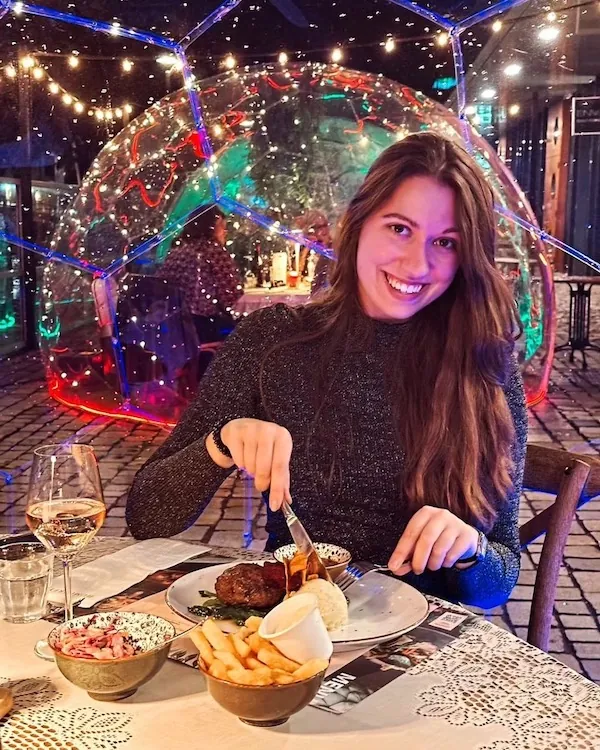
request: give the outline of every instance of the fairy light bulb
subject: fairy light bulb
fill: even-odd
[[[128,59],[124,59],[121,64],[122,70],[127,73],[131,72],[133,68],[134,64],[131,60]]]
[[[341,48],[337,47],[332,50],[331,55],[331,61],[336,64],[342,61],[343,57],[343,52]]]
[[[279,53],[278,60],[279,64],[284,65],[288,63],[289,58],[286,52],[283,51]]]
[[[558,38],[560,34],[560,29],[556,26],[547,26],[541,28],[538,33],[538,38],[542,41],[554,41]]]
[[[493,32],[498,33],[502,28],[502,23],[500,20],[496,20],[492,25],[492,28]]]
[[[83,113],[85,108],[83,104],[80,102],[76,102],[74,105],[74,110],[79,114]]]
[[[229,54],[223,59],[223,64],[226,69],[231,70],[235,68],[237,64],[236,58],[231,54]]]
[[[27,70],[33,68],[36,64],[35,60],[31,55],[27,55],[20,59],[20,64],[23,69]]]
[[[436,36],[436,42],[438,46],[442,47],[446,47],[448,44],[449,40],[449,36],[447,33],[443,32]]]
[[[71,68],[75,69],[79,66],[80,62],[77,56],[73,55],[70,55],[68,59],[68,63]]]
[[[396,43],[394,39],[392,38],[387,38],[384,44],[384,50],[388,53],[390,53],[394,51],[396,47]]]
[[[73,101],[73,99],[71,95],[67,93],[66,93],[62,96],[62,100],[65,105],[70,105]]]
[[[131,114],[133,110],[132,106],[129,104],[125,104],[123,108],[124,110],[127,114]]]
[[[518,63],[511,63],[505,67],[504,70],[505,75],[510,77],[514,77],[520,74],[522,70],[522,65]]]
[[[49,85],[49,91],[53,94],[58,94],[60,91],[60,87],[56,82],[52,81]]]
[[[32,73],[34,79],[39,80],[43,79],[44,75],[44,70],[40,67],[34,67]]]
[[[6,74],[8,78],[13,78],[13,79],[17,76],[17,72],[15,68],[11,65],[7,65],[5,68],[5,74]]]
[[[510,105],[508,109],[508,114],[511,116],[516,116],[520,111],[520,105],[515,103],[515,104]]]

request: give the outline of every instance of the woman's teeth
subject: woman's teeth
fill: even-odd
[[[404,294],[417,294],[423,289],[423,285],[408,285],[394,278],[387,274],[385,274],[388,284],[394,289]]]

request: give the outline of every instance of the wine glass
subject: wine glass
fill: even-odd
[[[89,445],[73,443],[65,445],[48,445],[35,449],[31,471],[26,513],[27,525],[37,538],[62,561],[64,577],[65,623],[73,618],[73,608],[71,582],[72,562],[75,556],[91,541],[103,524],[106,512],[97,460],[93,448]],[[36,653],[46,658],[43,648],[36,648]]]

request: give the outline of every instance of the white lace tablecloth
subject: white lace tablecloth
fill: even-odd
[[[66,681],[53,664],[37,659],[31,651],[36,640],[48,634],[49,626],[45,621],[22,626],[0,622],[0,682],[12,688],[17,709],[0,723],[2,750],[182,750],[197,748],[232,750],[364,750],[371,746],[386,750],[600,750],[600,688],[548,656],[485,620],[478,620],[462,636],[341,716],[308,707],[278,729],[259,729],[246,726],[215,704],[207,693],[202,676],[194,670],[169,661],[158,676],[125,701],[110,704],[96,702]],[[112,552],[127,541],[97,540],[86,555]],[[356,654],[343,654],[332,665],[334,670]]]

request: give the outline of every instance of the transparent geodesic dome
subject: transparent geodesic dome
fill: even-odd
[[[257,264],[268,264],[273,254],[310,244],[296,228],[300,216],[315,208],[325,215],[333,228],[376,156],[389,145],[415,131],[433,129],[463,144],[463,125],[451,111],[414,90],[383,77],[333,65],[299,64],[286,66],[259,66],[231,72],[195,84],[210,142],[198,130],[186,90],[168,95],[133,121],[105,147],[94,162],[54,236],[51,249],[77,260],[78,267],[55,261],[47,262],[42,287],[40,337],[52,393],[66,402],[111,413],[175,422],[191,396],[190,377],[200,344],[182,311],[181,292],[160,277],[160,268],[186,221],[216,201],[229,215],[229,248],[244,276],[255,280]],[[552,280],[542,245],[529,231],[500,213],[498,264],[515,294],[524,331],[517,345],[530,402],[544,392],[550,364]],[[473,156],[483,168],[494,189],[498,206],[535,225],[534,217],[522,192],[492,148],[473,131],[469,131]]]

